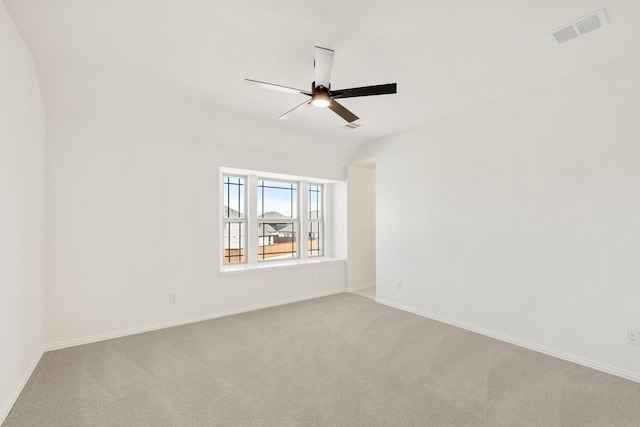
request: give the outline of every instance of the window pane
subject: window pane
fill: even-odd
[[[224,264],[244,262],[245,242],[245,227],[243,222],[229,222],[224,224]]]
[[[320,256],[324,254],[322,249],[324,244],[323,239],[323,222],[309,222],[309,228],[308,251],[309,256]]]
[[[259,260],[270,259],[274,259],[293,258],[297,257],[296,244],[297,224],[291,223],[264,222],[258,224],[258,236],[259,240],[258,255]]]
[[[258,218],[267,218],[271,219],[286,218],[297,218],[297,184],[286,182],[258,180]]]
[[[223,182],[223,195],[224,199],[223,214],[225,218],[236,218],[245,216],[244,205],[244,197],[245,181],[244,177],[226,176],[225,174]]]
[[[308,192],[309,203],[308,204],[309,214],[308,218],[313,219],[322,219],[322,185],[310,184]]]

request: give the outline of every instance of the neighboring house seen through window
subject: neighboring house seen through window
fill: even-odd
[[[223,264],[252,263],[270,260],[304,258],[324,255],[324,185],[305,181],[289,181],[260,178],[256,175],[239,176],[223,174],[223,215],[224,241]],[[245,205],[254,207],[246,210]],[[300,248],[305,248],[301,253]]]
[[[298,216],[298,205],[297,201],[298,187],[297,183],[277,181],[258,180],[257,202],[258,210],[258,236],[259,240],[258,251],[258,259],[262,260],[274,258],[297,258],[297,238],[299,225]]]
[[[224,263],[236,263],[245,261],[246,236],[245,235],[247,228],[246,224],[245,205],[245,178],[225,175],[223,180],[224,204],[223,214],[224,240]]]

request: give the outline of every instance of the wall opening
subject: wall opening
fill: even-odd
[[[349,165],[347,172],[348,198],[348,252],[347,283],[348,291],[356,293],[375,299],[376,279],[376,166],[375,158]]]

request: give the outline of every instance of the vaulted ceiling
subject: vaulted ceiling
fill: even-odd
[[[344,121],[325,109],[311,109],[282,125],[355,145],[574,74],[640,51],[640,3],[636,0],[491,0],[487,1],[363,0],[233,0],[3,0],[34,56],[47,112],[109,123],[134,125],[136,121],[154,126],[188,130],[206,139],[208,117],[220,114],[242,114],[246,124],[277,121],[279,116],[304,100],[303,96],[264,90],[244,84],[245,77],[308,90],[313,77],[314,45],[335,49],[332,83],[334,88],[398,82],[398,94],[348,99],[341,102],[360,117],[361,129],[343,130]],[[548,32],[603,7],[611,24],[561,45],[554,44]]]

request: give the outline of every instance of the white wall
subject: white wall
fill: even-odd
[[[377,296],[383,302],[441,319],[635,379],[640,381],[640,347],[625,344],[626,328],[640,329],[640,56],[635,56],[481,107],[363,147],[353,160],[377,157],[377,197]],[[395,289],[395,281],[403,281],[402,290]]]
[[[347,171],[348,193],[348,277],[347,281],[349,290],[355,290],[375,286],[376,280],[376,256],[375,189],[376,172],[374,166],[366,167],[355,165],[349,165]]]
[[[44,186],[45,116],[32,57],[22,40],[6,10],[4,4],[0,2],[0,90],[0,288],[2,292],[0,300],[0,424],[5,418],[31,372],[41,357],[43,346],[44,243]]]
[[[320,295],[345,291],[345,262],[241,274],[220,275],[220,166],[337,180],[345,180],[345,168],[323,162],[232,148],[233,140],[226,140],[223,146],[53,116],[47,120],[47,259],[46,266],[47,288],[45,308],[45,348],[54,348],[184,321],[193,320]],[[253,132],[267,143],[278,135],[257,129]],[[178,304],[169,304],[169,293],[177,293]]]
[[[346,181],[341,181],[327,187],[327,193],[326,197],[333,201],[327,210],[327,223],[325,232],[327,236],[327,240],[331,242],[331,251],[327,254],[333,257],[343,259],[347,259],[348,216],[348,187]]]

